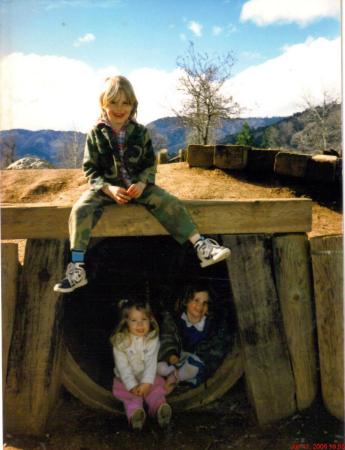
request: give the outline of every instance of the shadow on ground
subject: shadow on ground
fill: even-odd
[[[198,410],[175,413],[170,427],[162,431],[153,419],[148,420],[143,431],[139,435],[129,431],[125,416],[115,416],[90,409],[64,391],[61,400],[49,422],[46,436],[40,438],[22,438],[18,436],[5,436],[5,445],[7,449],[34,450],[107,450],[220,450],[230,449],[245,450],[258,450],[344,449],[344,428],[342,423],[327,413],[319,400],[308,410],[303,413],[298,413],[273,425],[258,427],[246,398],[243,379],[234,388],[220,400]]]

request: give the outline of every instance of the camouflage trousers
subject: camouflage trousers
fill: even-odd
[[[186,242],[191,235],[199,233],[187,210],[181,202],[181,201],[158,186],[149,184],[140,197],[133,202],[143,205],[166,229],[178,243],[182,244]],[[74,205],[71,211],[69,222],[69,227],[70,243],[71,249],[81,250],[86,251],[91,235],[91,230],[95,226],[102,215],[106,205],[114,205],[114,201],[100,190],[90,189],[84,193]]]

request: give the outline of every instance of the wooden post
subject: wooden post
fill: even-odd
[[[275,160],[275,156],[281,151],[277,149],[267,149],[251,148],[248,152],[248,160],[246,170],[254,172],[260,172],[258,173],[267,172],[273,173]]]
[[[214,153],[214,164],[217,168],[224,169],[242,170],[247,166],[248,154],[250,147],[246,146],[238,145],[216,145]]]
[[[274,266],[277,289],[283,317],[284,325],[296,388],[296,400],[298,409],[303,410],[309,407],[315,399],[317,391],[316,348],[316,333],[312,297],[311,265],[308,240],[306,234],[289,234],[273,237],[273,246]]]
[[[244,361],[244,368],[249,398],[255,411],[259,424],[265,424],[289,416],[296,410],[294,381],[283,328],[282,319],[271,267],[271,242],[267,236],[253,235],[230,236],[223,236],[223,243],[232,249],[232,256],[227,262],[234,298]]]
[[[14,329],[8,364],[8,371],[4,410],[4,427],[6,431],[21,434],[39,435],[43,433],[49,413],[57,399],[61,381],[60,362],[62,355],[61,334],[61,316],[62,310],[61,297],[53,291],[53,286],[62,276],[63,272],[65,241],[51,240],[27,240],[23,271],[20,280]]]
[[[198,167],[209,168],[213,166],[214,151],[215,147],[212,145],[199,145],[189,144],[187,150],[187,161],[190,167]]]
[[[166,149],[161,149],[157,154],[157,164],[164,164],[168,163],[168,150]]]
[[[334,182],[336,173],[337,157],[332,155],[313,155],[308,161],[306,172],[306,179],[313,181]]]
[[[310,155],[293,153],[285,152],[280,152],[275,156],[274,172],[280,175],[284,175],[294,177],[299,177],[304,178],[306,174],[308,162],[312,156]]]
[[[10,243],[1,243],[1,256],[2,260],[1,273],[1,283],[2,293],[1,304],[2,326],[2,371],[3,393],[6,383],[6,379],[7,369],[9,350],[11,342],[14,322],[17,293],[18,271],[19,266],[18,257],[18,244]]]
[[[329,412],[340,420],[344,420],[344,360],[343,295],[343,236],[318,236],[310,239],[313,271],[315,296],[320,365],[321,385],[323,401]]]

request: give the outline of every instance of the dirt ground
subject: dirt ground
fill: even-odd
[[[229,449],[244,450],[265,450],[344,449],[344,425],[326,412],[319,398],[312,408],[271,425],[258,426],[246,397],[242,378],[223,398],[198,410],[176,413],[167,429],[160,429],[154,419],[148,419],[142,433],[133,433],[128,427],[125,416],[116,416],[90,409],[71,396],[66,392],[62,395],[60,404],[56,408],[50,420],[46,435],[39,438],[34,438],[6,435],[4,441],[4,447],[8,450],[173,450],[225,450]]]
[[[160,430],[154,421],[149,420],[140,436],[129,431],[124,416],[114,416],[88,408],[65,391],[50,420],[46,435],[40,438],[4,435],[4,448],[11,450],[130,450],[203,450],[248,449],[253,450],[328,449],[345,449],[343,424],[328,413],[319,398],[310,409],[269,426],[259,427],[246,398],[243,378],[223,398],[198,410],[176,413],[168,430]],[[340,187],[320,184],[308,185],[298,180],[280,179],[273,176],[257,176],[240,173],[232,174],[219,170],[190,169],[186,163],[159,165],[157,184],[183,199],[247,199],[307,197],[313,199],[312,229],[308,236],[342,233],[342,204]],[[49,170],[1,171],[1,204],[49,202],[58,205],[71,205],[88,186],[80,170]],[[19,245],[22,260],[26,241],[17,241]]]

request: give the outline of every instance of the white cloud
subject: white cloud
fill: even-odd
[[[243,5],[241,13],[241,21],[252,21],[258,25],[262,26],[274,23],[287,23],[296,22],[302,26],[304,26],[318,19],[328,17],[340,18],[340,0],[310,0],[306,1],[296,0],[249,0]]]
[[[0,63],[0,90],[3,94],[0,98],[0,129],[23,128],[36,130],[41,129],[72,130],[88,131],[95,122],[99,114],[98,103],[98,97],[104,81],[107,76],[119,74],[118,68],[111,66],[95,70],[82,61],[55,56],[44,56],[33,54],[14,53],[2,59]],[[138,120],[144,123],[172,114],[171,108],[177,108],[180,101],[180,95],[177,91],[177,81],[180,71],[176,70],[169,72],[146,68],[142,68],[126,74],[132,83],[139,101],[139,109]]]
[[[322,38],[313,39],[309,38],[303,43],[287,47],[279,57],[269,60],[264,63],[246,69],[227,82],[226,90],[231,93],[244,109],[243,116],[283,116],[290,115],[305,108],[302,107],[303,97],[308,96],[318,101],[322,100],[323,93],[327,91],[331,96],[340,98],[341,86],[341,53],[340,38],[329,40]]]
[[[170,72],[149,68],[140,68],[129,73],[128,77],[133,85],[139,102],[138,115],[138,121],[145,124],[162,117],[174,115],[172,109],[178,109],[182,100],[182,95],[177,89],[178,79],[181,75],[180,69],[176,69]]]
[[[90,33],[86,33],[86,34],[78,38],[73,44],[73,46],[78,47],[83,44],[88,43],[95,41],[96,38],[95,38],[94,34]]]
[[[188,23],[188,27],[197,37],[201,37],[202,35],[202,30],[203,26],[199,23],[195,21],[191,21]]]
[[[2,59],[0,63],[0,90],[2,94],[0,98],[0,109],[2,113],[0,117],[0,129],[21,128],[36,129],[79,130],[85,131],[92,125],[98,114],[98,97],[104,78],[109,74],[117,74],[119,69],[112,67],[96,71],[82,61],[55,56],[31,54],[13,53]]]
[[[119,68],[111,66],[96,70],[81,61],[50,55],[46,56],[31,54],[14,53],[4,58],[0,63],[0,111],[0,129],[23,128],[35,130],[42,129],[70,130],[89,131],[99,115],[98,98],[104,80],[107,76],[120,73]],[[245,110],[243,116],[258,116],[289,115],[299,110],[304,95],[320,100],[325,89],[332,95],[340,95],[340,80],[341,74],[340,55],[340,38],[333,40],[319,39],[309,39],[304,43],[285,48],[280,56],[250,68],[240,73],[227,82],[226,90],[231,93]],[[178,79],[181,73],[178,68],[170,72],[149,68],[140,68],[124,75],[132,82],[139,101],[138,121],[145,124],[161,117],[173,115],[172,109],[179,109],[183,96],[177,89]]]
[[[213,35],[217,36],[221,34],[223,30],[223,28],[219,26],[213,26],[212,31]]]

